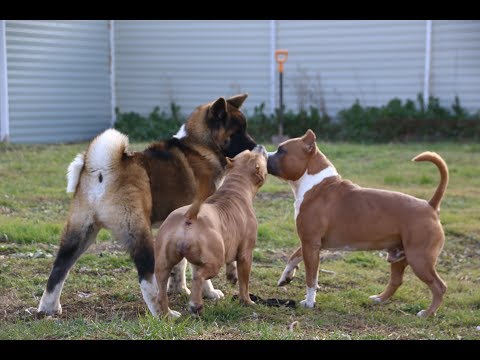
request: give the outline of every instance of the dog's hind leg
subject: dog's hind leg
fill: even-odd
[[[377,295],[373,295],[369,297],[372,301],[376,303],[380,303],[385,301],[389,299],[396,291],[403,281],[403,276],[405,268],[408,264],[405,258],[397,262],[391,263],[391,275],[389,283],[386,288],[381,294]]]
[[[205,281],[217,275],[220,268],[219,266],[215,265],[214,266],[215,262],[208,263],[208,258],[203,260],[207,262],[200,266],[192,265],[192,290],[189,305],[189,312],[195,315],[200,315],[203,311],[203,290],[205,285]]]
[[[238,262],[237,260],[238,265],[239,287],[239,298],[241,303],[245,305],[254,305],[255,303],[250,299],[249,290],[249,279],[250,275],[253,256],[253,251],[248,254],[244,253],[238,257]]]
[[[48,280],[46,288],[43,294],[38,307],[37,313],[51,315],[62,313],[62,308],[60,302],[60,297],[64,283],[72,266],[85,250],[92,244],[95,239],[100,227],[94,223],[93,219],[87,216],[82,216],[82,211],[76,211],[71,216],[64,230],[59,250],[55,259],[53,267]]]
[[[295,275],[296,271],[298,268],[298,264],[303,260],[302,253],[302,247],[299,247],[290,257],[286,266],[277,284],[279,286],[283,286],[291,282]]]
[[[447,289],[445,282],[440,277],[436,271],[434,261],[424,254],[422,256],[418,256],[408,260],[414,272],[422,281],[428,285],[432,293],[432,301],[428,309],[419,311],[416,316],[423,317],[427,317],[435,314],[443,299],[443,297]]]
[[[306,274],[307,292],[306,299],[301,301],[300,304],[305,307],[309,308],[313,308],[315,305],[317,286],[319,259],[321,244],[320,240],[317,241],[313,240],[311,242],[302,240],[302,251],[304,262]]]
[[[153,238],[149,223],[142,214],[130,209],[135,209],[139,207],[134,205],[128,210],[115,219],[115,222],[106,223],[106,227],[111,230],[114,236],[125,248],[129,253],[133,260],[138,272],[138,279],[143,298],[149,310],[155,316],[157,312],[156,308],[158,288],[154,273],[155,265],[153,242]]]

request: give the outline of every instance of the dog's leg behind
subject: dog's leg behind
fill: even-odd
[[[84,251],[93,243],[100,228],[96,225],[91,217],[85,214],[84,210],[76,204],[72,208],[72,212],[63,233],[59,250],[55,259],[53,267],[48,280],[46,288],[43,294],[38,307],[38,312],[49,315],[62,314],[62,309],[60,302],[60,297],[63,287],[65,281],[71,268]]]
[[[234,262],[228,263],[226,265],[226,277],[229,282],[233,285],[235,285],[236,284],[238,280],[237,265],[236,261],[232,261]]]
[[[184,258],[177,264],[172,268],[170,272],[170,276],[168,282],[168,294],[178,294],[185,293],[189,296],[191,293],[186,284],[186,274],[187,260]]]
[[[405,258],[397,262],[391,263],[391,275],[389,283],[386,288],[381,294],[377,295],[373,295],[369,297],[369,298],[376,303],[380,303],[385,301],[389,299],[393,295],[403,282],[403,276],[405,268],[408,264]]]
[[[277,285],[279,286],[283,286],[291,282],[293,279],[298,268],[298,264],[303,260],[302,253],[302,247],[299,247],[290,257],[284,270],[279,280]]]
[[[187,259],[182,259],[179,263],[172,268],[170,272],[170,277],[168,281],[168,294],[172,294],[179,293],[177,294],[185,293],[189,296],[191,293],[186,284],[186,273]],[[224,295],[222,291],[213,287],[211,280],[206,280],[203,286],[203,297],[216,300],[224,298]],[[236,267],[234,267],[235,275],[236,278]],[[193,265],[192,267],[192,274],[193,272]]]

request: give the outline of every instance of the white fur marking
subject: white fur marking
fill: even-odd
[[[60,297],[64,282],[64,280],[56,285],[52,292],[50,293],[45,289],[39,304],[37,312],[43,312],[49,314],[62,314],[62,308],[60,302]]]
[[[79,179],[81,171],[83,167],[85,154],[83,153],[78,153],[75,158],[69,165],[67,171],[67,188],[66,192],[71,193],[75,192]]]
[[[152,314],[152,315],[156,316],[157,314],[156,305],[156,301],[158,290],[157,284],[156,280],[155,275],[153,275],[150,282],[145,279],[141,281],[140,286],[144,300],[147,305],[148,308]]]
[[[307,288],[307,292],[306,299],[302,301],[301,300],[301,305],[302,305],[307,308],[312,308],[315,306],[316,292],[316,286],[312,288],[308,287]]]
[[[422,310],[418,312],[417,315],[419,317],[427,317],[427,313],[426,310]]]
[[[326,178],[339,175],[338,174],[334,166],[329,166],[318,173],[312,175],[308,174],[308,169],[297,181],[288,181],[290,184],[295,197],[294,207],[295,209],[295,220],[299,213],[301,204],[302,204],[305,194],[315,186],[322,182]]]
[[[186,137],[187,135],[186,131],[185,130],[185,124],[183,124],[178,131],[173,137],[180,139]]]
[[[382,302],[381,298],[377,295],[371,295],[373,296],[369,296],[369,299],[373,301],[374,303],[378,304]]]

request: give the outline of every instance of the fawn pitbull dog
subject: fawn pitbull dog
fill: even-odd
[[[305,265],[307,288],[306,299],[301,302],[305,307],[314,308],[315,302],[320,249],[360,250],[388,250],[388,260],[391,264],[391,275],[389,284],[381,294],[369,297],[375,302],[383,302],[390,298],[401,284],[406,266],[410,265],[417,276],[428,285],[433,295],[433,299],[427,310],[421,310],[417,315],[423,317],[434,315],[441,303],[447,288],[435,269],[437,258],[444,245],[444,234],[439,218],[440,204],[448,183],[448,169],[446,163],[437,153],[425,152],[415,157],[411,161],[431,161],[439,168],[441,178],[440,183],[434,195],[428,202],[403,193],[361,187],[347,180],[343,180],[329,160],[316,146],[316,137],[313,131],[308,130],[303,137],[291,139],[281,143],[275,153],[269,153],[268,162],[268,173],[288,181],[292,188],[295,198],[295,215],[297,232],[301,241],[301,247],[291,257],[279,282],[279,286],[289,282],[293,277],[298,264],[303,258]]]
[[[185,257],[192,265],[192,282],[189,309],[192,314],[201,314],[203,307],[202,291],[205,281],[217,275],[222,265],[237,261],[238,270],[239,298],[242,303],[249,305],[254,304],[249,297],[248,285],[254,247],[257,239],[257,223],[253,206],[253,200],[259,188],[264,184],[267,174],[267,152],[263,146],[257,146],[251,151],[245,150],[233,159],[227,158],[227,173],[224,181],[217,191],[202,204],[200,199],[191,205],[184,206],[172,212],[160,227],[155,241],[155,274],[158,286],[157,313],[179,318],[180,313],[169,308],[167,292],[167,283],[172,268]]]

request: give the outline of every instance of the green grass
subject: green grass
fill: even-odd
[[[480,282],[480,145],[451,143],[364,145],[341,143],[319,143],[319,147],[329,158],[343,177],[363,186],[401,191],[428,200],[435,190],[440,175],[434,165],[427,163],[414,163],[409,160],[424,150],[438,151],[450,167],[450,181],[442,206],[441,218],[446,234],[446,242],[437,269],[448,285],[447,295],[435,318],[421,319],[414,315],[430,303],[430,291],[407,267],[404,284],[390,301],[382,305],[371,304],[367,297],[382,291],[389,279],[389,267],[382,252],[361,252],[341,253],[322,261],[319,276],[320,291],[317,296],[317,306],[314,310],[267,307],[260,304],[250,308],[241,306],[232,296],[237,293],[237,288],[227,284],[223,270],[212,282],[226,294],[226,298],[216,302],[207,300],[203,317],[199,319],[188,315],[186,296],[172,296],[171,307],[184,315],[177,321],[159,320],[148,314],[141,296],[133,263],[105,230],[101,232],[97,241],[77,263],[71,271],[62,295],[63,314],[58,318],[36,318],[34,312],[45,286],[69,207],[71,195],[65,193],[65,170],[77,153],[85,149],[85,144],[27,146],[0,144],[0,339],[460,339],[480,339]],[[305,294],[305,277],[303,263],[294,281],[286,287],[278,288],[276,284],[288,256],[299,244],[293,219],[293,196],[288,184],[270,176],[255,201],[259,232],[251,279],[250,291],[260,297],[302,300]],[[297,320],[299,325],[291,332],[287,326]],[[146,144],[134,144],[133,149],[142,149]]]

